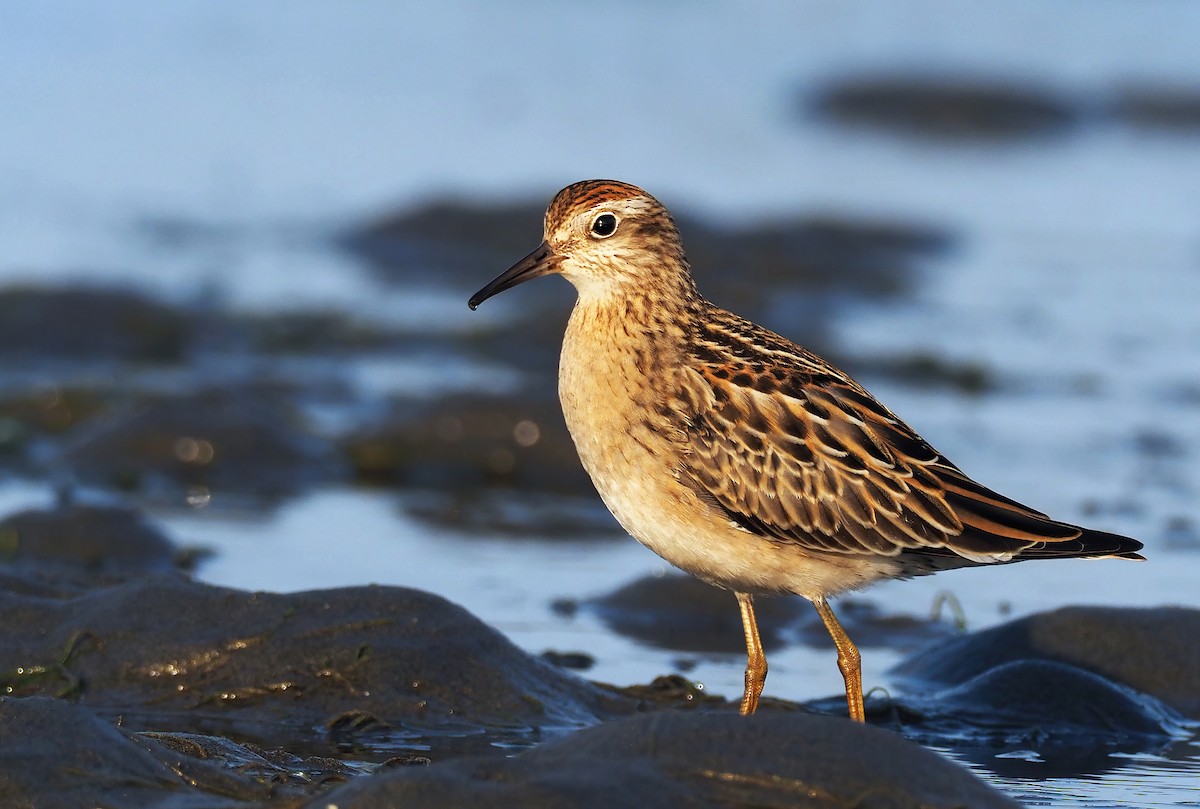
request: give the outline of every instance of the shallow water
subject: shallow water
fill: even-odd
[[[841,306],[832,338],[842,355],[877,363],[918,353],[979,366],[995,384],[983,392],[917,387],[866,371],[862,381],[972,476],[1050,513],[1144,539],[1149,563],[1070,562],[957,572],[918,582],[880,585],[865,595],[891,612],[923,615],[943,589],[958,597],[971,629],[1063,604],[1196,605],[1200,571],[1200,318],[1200,132],[1163,131],[1096,116],[1067,132],[1001,143],[927,141],[829,126],[796,102],[840,77],[893,69],[1024,79],[1088,110],[1129,84],[1200,87],[1200,9],[1169,4],[1017,3],[792,4],[621,7],[592,52],[596,7],[526,2],[516,11],[467,2],[423,9],[420,24],[385,2],[341,9],[315,2],[290,3],[287,12],[235,3],[126,4],[120,16],[64,0],[26,7],[3,1],[0,152],[0,282],[121,282],[177,300],[207,301],[255,311],[326,306],[375,322],[440,333],[498,321],[521,306],[519,291],[472,315],[464,299],[503,267],[480,267],[478,283],[462,289],[415,269],[402,289],[389,286],[331,243],[341,228],[385,210],[447,192],[474,198],[547,198],[564,183],[586,176],[614,176],[640,183],[672,206],[731,223],[812,212],[879,216],[946,227],[961,238],[955,251],[924,268],[911,296]],[[222,585],[283,591],[375,582],[416,585],[460,602],[530,651],[586,651],[597,660],[589,677],[623,685],[675,670],[727,697],[741,691],[742,661],[735,655],[679,655],[622,639],[586,610],[565,618],[550,602],[601,595],[664,565],[618,530],[585,540],[496,538],[417,521],[404,510],[423,493],[322,487],[273,511],[158,509],[175,539],[216,549],[199,576]],[[1134,755],[1100,776],[1042,780],[983,774],[1022,802],[1056,806],[1199,806],[1200,756],[1193,741],[1161,755]],[[346,382],[362,404],[393,393],[422,398],[442,389],[512,389],[521,374],[455,357],[398,352],[396,358],[356,357],[320,371]],[[769,694],[797,700],[836,693],[842,686],[830,651],[795,643],[772,652]],[[0,505],[44,504],[48,486],[10,481],[0,485]],[[884,684],[898,651],[864,649],[867,686]],[[61,377],[54,367],[5,368],[6,391]],[[419,31],[456,31],[455,36],[427,38]]]

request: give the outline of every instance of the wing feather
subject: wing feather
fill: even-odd
[[[744,530],[823,553],[899,555],[917,553],[960,557],[965,562],[1008,562],[1026,550],[1030,556],[1122,555],[1136,557],[1140,543],[1115,535],[1093,532],[1056,521],[971,480],[854,381],[819,358],[772,333],[726,314],[726,322],[709,322],[698,337],[696,354],[684,374],[683,454],[679,476]]]

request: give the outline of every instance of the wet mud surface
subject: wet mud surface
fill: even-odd
[[[9,806],[68,806],[86,802],[114,806],[290,806],[310,795],[314,806],[440,806],[463,801],[479,805],[599,805],[619,793],[653,805],[799,805],[852,806],[865,788],[900,806],[1015,806],[974,776],[920,747],[934,745],[995,768],[997,749],[1034,750],[1060,772],[1097,772],[1116,765],[1110,754],[1162,750],[1192,735],[1199,696],[1193,642],[1200,611],[1068,608],[965,636],[935,619],[885,619],[872,610],[847,608],[848,623],[865,650],[877,645],[869,627],[902,623],[915,628],[907,643],[920,647],[897,670],[903,691],[868,699],[870,728],[853,726],[839,697],[803,705],[768,699],[755,719],[742,719],[731,702],[698,693],[683,677],[623,689],[589,682],[552,661],[522,652],[495,630],[440,596],[406,588],[374,586],[284,594],[254,593],[198,583],[181,568],[188,558],[131,509],[72,506],[13,515],[0,523],[6,553],[0,559],[0,751],[0,798]],[[737,630],[714,618],[729,595],[674,577],[635,583],[582,608],[649,617],[663,634],[653,642],[705,650]],[[784,643],[797,612],[783,602],[762,614],[773,644]],[[681,622],[693,625],[695,638],[670,641]],[[873,750],[871,770],[862,769],[863,750]]]
[[[517,757],[459,760],[446,766],[394,772],[349,783],[330,792],[326,799],[339,805],[378,807],[401,805],[546,806],[602,807],[633,804],[650,807],[703,806],[781,806],[819,807],[884,806],[909,807],[1012,807],[1018,805],[948,762],[892,734],[840,720],[804,714],[765,714],[747,719],[729,713],[665,712],[606,723],[545,744]],[[873,761],[871,772],[863,773],[862,760]]]

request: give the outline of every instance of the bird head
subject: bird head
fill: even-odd
[[[572,184],[558,193],[547,210],[544,223],[544,240],[538,247],[475,294],[468,303],[472,309],[499,292],[544,275],[561,274],[576,287],[582,299],[625,295],[684,280],[689,288],[691,283],[675,223],[664,206],[642,189],[626,183],[609,180],[589,180]]]

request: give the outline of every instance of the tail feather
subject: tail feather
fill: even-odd
[[[1083,528],[1079,528],[1080,533],[1077,538],[1061,542],[1039,543],[1020,553],[1020,558],[1052,558],[1057,557],[1074,558],[1120,558],[1143,561],[1145,557],[1138,553],[1143,547],[1143,543],[1134,539],[1113,533]]]

